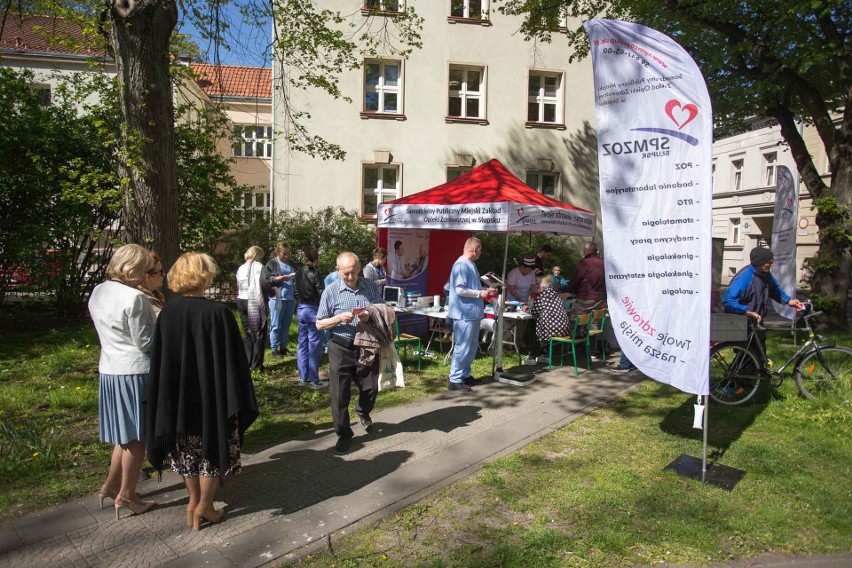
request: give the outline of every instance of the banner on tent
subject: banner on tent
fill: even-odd
[[[796,282],[796,233],[798,213],[798,202],[792,172],[785,166],[779,166],[776,170],[776,195],[771,243],[771,249],[774,254],[774,263],[772,267],[772,272],[782,289],[795,298]],[[788,305],[773,301],[774,308],[779,315],[791,320],[796,319],[796,309]]]
[[[579,236],[593,237],[595,233],[595,214],[590,212],[519,204],[514,204],[509,211],[509,232],[552,232],[562,234],[568,233]]]
[[[428,229],[461,230],[496,232],[503,232],[507,229],[508,203],[484,203],[441,205],[417,204],[383,204],[379,206],[377,218],[378,226],[391,228],[395,226]]]
[[[646,375],[690,393],[708,394],[712,229],[712,126],[711,105],[702,75],[691,57],[669,37],[642,25],[594,18],[584,25],[590,39],[595,88],[601,207],[609,311],[619,345],[631,361]]]
[[[378,216],[378,227],[415,227],[427,229],[458,230],[496,232],[514,231],[521,232],[548,232],[594,237],[595,227],[595,213],[567,208],[539,206],[528,204],[505,202],[443,205],[413,204],[380,204]]]

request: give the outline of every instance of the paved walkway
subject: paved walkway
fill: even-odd
[[[335,435],[321,430],[244,458],[243,471],[218,491],[217,507],[227,503],[227,519],[218,525],[207,525],[195,533],[185,526],[186,493],[181,478],[168,471],[160,484],[154,478],[139,485],[141,495],[158,500],[159,506],[146,514],[115,520],[113,507],[100,510],[96,495],[0,525],[0,566],[30,567],[147,566],[257,566],[298,556],[339,530],[343,534],[361,520],[374,520],[418,500],[441,487],[475,472],[486,462],[522,446],[583,415],[635,384],[642,376],[635,372],[625,375],[606,372],[600,362],[594,370],[575,377],[571,366],[538,373],[536,382],[523,387],[494,382],[476,387],[472,393],[444,392],[430,399],[373,413],[374,429],[368,436],[355,424],[356,437],[350,451],[342,456],[334,451]]]

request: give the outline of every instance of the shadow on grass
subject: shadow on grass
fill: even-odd
[[[711,399],[706,409],[708,416],[708,459],[715,461],[721,459],[727,451],[755,421],[776,395],[768,385],[761,384],[760,389],[753,399],[744,405],[734,406],[721,405]],[[668,413],[660,423],[660,428],[663,432],[687,439],[703,442],[703,430],[692,427],[694,414],[695,399],[691,396],[679,406]]]

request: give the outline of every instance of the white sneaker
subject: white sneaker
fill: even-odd
[[[320,381],[316,383],[310,383],[310,388],[314,390],[319,390],[327,388],[329,386],[329,382],[327,381]]]
[[[523,362],[524,365],[536,365],[538,361],[534,358],[528,356]]]
[[[598,362],[602,360],[599,356],[595,355],[591,355],[590,357],[592,362]]]
[[[302,380],[300,379],[297,384],[297,386],[301,387],[305,387],[309,385],[310,384],[308,381]]]
[[[549,361],[548,357],[543,355],[541,355],[536,358],[537,363],[542,364],[547,364]]]

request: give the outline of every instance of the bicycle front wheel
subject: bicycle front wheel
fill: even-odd
[[[761,378],[758,361],[755,355],[739,344],[722,343],[714,346],[710,352],[710,377],[709,394],[715,401],[725,405],[737,405],[742,404],[752,398],[757,391]]]
[[[844,389],[849,390],[852,379],[852,349],[840,346],[830,346],[812,350],[801,358],[794,369],[794,380],[802,396],[813,400],[839,392]]]

